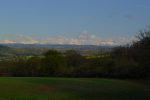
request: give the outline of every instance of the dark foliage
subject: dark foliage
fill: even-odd
[[[3,76],[55,76],[76,77],[100,77],[121,78],[146,78],[150,77],[150,31],[143,31],[137,36],[139,40],[130,45],[126,46],[122,46],[114,48],[112,51],[108,51],[103,53],[101,53],[95,56],[83,56],[78,52],[74,50],[69,50],[64,53],[59,52],[55,50],[50,50],[47,52],[42,56],[34,56],[30,58],[26,59],[22,58],[23,59],[17,59],[1,60],[0,63],[0,75]]]

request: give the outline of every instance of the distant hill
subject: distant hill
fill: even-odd
[[[4,45],[0,45],[0,57],[7,56],[13,56],[15,54],[15,50],[12,48]]]
[[[6,46],[18,48],[41,48],[56,49],[77,49],[81,50],[82,48],[82,50],[87,49],[92,49],[90,50],[95,49],[110,49],[114,47],[115,46],[109,46],[95,45],[76,45],[62,44],[63,45],[59,44],[5,44]]]
[[[35,55],[39,55],[48,50],[49,49],[37,48],[24,47],[20,46],[22,47],[11,46],[4,44],[0,44],[0,56],[1,58],[0,59],[4,57],[7,57],[20,56]]]
[[[111,51],[114,46],[106,46],[90,45],[67,45],[51,44],[0,44],[0,55],[1,57],[5,56],[3,57],[21,56],[36,55],[40,55],[44,53],[45,52],[50,49],[54,49],[58,50],[62,52],[66,52],[64,51],[69,50],[71,49],[79,51],[82,55],[91,55],[99,52],[100,51]]]

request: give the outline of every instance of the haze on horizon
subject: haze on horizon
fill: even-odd
[[[142,29],[149,28],[150,22],[149,17],[150,19],[150,12],[149,14],[150,6],[150,1],[148,0],[90,0],[0,0],[0,43],[22,43],[31,44],[35,43],[46,44],[44,43],[51,44],[81,44],[104,45],[118,45],[127,43],[131,42],[138,31]]]

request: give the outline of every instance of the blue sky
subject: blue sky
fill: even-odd
[[[60,41],[65,41],[66,37],[70,42],[72,38],[73,39],[83,39],[82,36],[83,34],[85,40],[83,44],[90,44],[89,40],[86,42],[87,36],[93,39],[99,37],[103,41],[109,40],[114,41],[113,39],[118,40],[124,37],[127,39],[134,36],[139,30],[144,29],[149,27],[150,23],[150,12],[149,14],[150,8],[150,0],[0,0],[0,42],[5,40],[9,41],[21,42],[21,39],[16,41],[17,35],[18,34],[23,38],[27,38],[23,40],[25,41],[29,40],[29,38],[34,40],[38,42],[42,42],[45,38],[49,37],[57,39],[63,39]],[[82,41],[74,40],[73,41],[80,42]],[[49,39],[49,43],[50,42],[53,41]],[[62,43],[68,43],[66,42],[59,42]]]

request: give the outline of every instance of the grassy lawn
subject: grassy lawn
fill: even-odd
[[[91,78],[48,78],[30,77],[32,78],[26,77],[0,77],[0,100],[150,100],[150,85],[141,82],[136,81],[118,80],[109,79]]]

